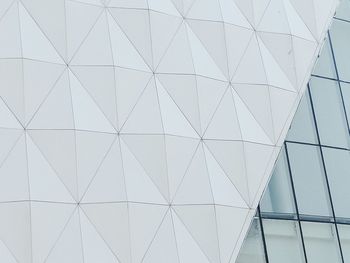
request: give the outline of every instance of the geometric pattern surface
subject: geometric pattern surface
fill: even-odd
[[[0,263],[21,263],[137,263],[234,262],[276,158],[333,14],[338,0],[0,0]]]

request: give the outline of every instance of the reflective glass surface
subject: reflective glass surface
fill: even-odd
[[[343,218],[350,218],[350,193],[349,189],[350,183],[350,152],[346,150],[341,150],[332,148],[328,148],[324,147],[322,150],[324,155],[325,165],[330,187],[334,208],[336,217]]]
[[[315,116],[321,143],[321,144],[339,147],[348,148],[348,142],[349,138],[348,134],[346,118],[344,112],[340,88],[337,81],[325,79],[317,77],[312,77],[310,83],[311,96],[314,108]]]
[[[238,262],[260,262],[273,263],[277,262],[338,263],[350,263],[350,133],[350,13],[350,0],[343,0],[339,7],[316,65],[304,96],[295,115],[273,173],[269,184],[262,198],[255,223],[241,251],[250,257],[239,256],[247,260]],[[253,253],[254,249],[260,252]]]
[[[320,56],[315,65],[314,72],[313,70],[314,75],[318,75],[331,78],[336,78],[336,72],[333,60],[332,52],[329,38],[327,38],[325,42]]]
[[[295,209],[291,184],[288,164],[286,154],[285,148],[282,150],[278,159],[272,176],[268,187],[264,195],[260,205],[261,211],[263,213],[273,214],[273,213],[289,215],[294,218],[295,213]]]
[[[264,230],[266,245],[270,263],[277,263],[281,262],[288,263],[301,263],[305,262],[304,259],[303,252],[300,240],[301,240],[300,234],[297,222],[285,220],[278,220],[264,219],[263,222]]]
[[[287,140],[291,141],[295,141],[309,143],[318,143],[317,135],[315,127],[314,115],[313,114],[309,92],[310,91],[306,90],[305,94],[300,103],[298,110],[295,115],[289,131],[287,135]]]
[[[262,237],[261,227],[259,219],[254,219],[251,226],[250,230],[246,238],[244,248],[243,246],[241,250],[238,258],[235,263],[265,263],[264,250],[264,245]]]
[[[335,15],[335,18],[346,20],[350,21],[350,1],[348,0],[342,0],[340,4],[338,9]]]
[[[350,43],[350,23],[344,20],[334,19],[333,24],[330,30],[331,40],[334,52],[335,59],[338,71],[339,78],[344,81],[350,81],[350,65],[349,61],[350,57],[350,51],[349,47]]]
[[[306,216],[310,215],[326,217],[331,217],[331,210],[325,177],[319,147],[294,143],[287,143],[292,175],[295,187],[295,193],[299,210],[300,216]]]
[[[340,240],[342,251],[345,263],[346,262],[350,262],[350,225],[344,225],[340,224],[342,225],[338,225],[338,228]]]
[[[308,222],[302,222],[301,225],[302,225],[304,241],[307,258],[309,263],[335,263],[342,262],[338,245],[338,241],[336,231],[333,224],[322,223]]]

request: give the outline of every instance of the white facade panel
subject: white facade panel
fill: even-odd
[[[307,82],[338,1],[333,0],[2,0],[0,7],[0,261],[26,263],[84,263],[192,262],[234,263],[239,250]]]

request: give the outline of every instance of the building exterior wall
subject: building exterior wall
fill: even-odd
[[[231,263],[235,261],[269,178],[300,100],[305,90],[339,0],[0,0],[0,263],[82,263],[86,262],[117,263]],[[321,217],[334,215],[334,206],[326,206],[328,198],[323,194],[324,204],[315,205],[314,212]],[[271,211],[285,207],[286,199],[266,206]],[[319,130],[315,137],[329,139],[330,130]],[[337,145],[343,144],[346,136],[340,132],[337,136]],[[309,206],[300,204],[291,213],[304,209],[307,216]],[[331,93],[318,100],[333,98]],[[342,62],[344,74],[348,62]],[[341,119],[334,119],[334,125],[341,123]],[[312,172],[323,167],[313,167]]]
[[[335,262],[350,262],[350,148],[349,123],[350,113],[350,1],[346,0],[340,4],[321,54],[315,67],[306,92],[300,104],[275,167],[270,183],[260,203],[259,209],[241,251],[237,263],[279,262],[290,263],[306,262],[310,263]]]

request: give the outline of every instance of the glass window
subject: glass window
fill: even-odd
[[[309,93],[307,89],[300,103],[296,113],[294,117],[289,131],[287,136],[287,140],[293,141],[313,143],[318,143],[317,138],[315,125],[312,111],[310,102]]]
[[[335,228],[333,224],[325,223],[301,222],[302,226],[306,255],[309,263],[336,263],[341,262],[341,258]]]
[[[349,64],[350,56],[350,48],[349,50],[350,42],[350,23],[335,19],[334,19],[330,30],[331,40],[332,44],[339,76],[340,80],[350,81],[350,62]]]
[[[338,229],[341,246],[342,251],[344,259],[344,262],[350,262],[350,225],[344,225],[338,224]]]
[[[264,231],[267,249],[268,258],[270,263],[300,263],[305,262],[302,248],[300,235],[299,230],[298,222],[294,221],[284,220],[273,220],[265,219],[263,221]]]
[[[340,83],[343,96],[345,108],[346,113],[348,118],[348,122],[350,122],[350,90],[350,84],[346,83]],[[349,124],[350,126],[350,123],[348,123]]]
[[[283,147],[278,158],[271,178],[267,189],[260,204],[260,208],[262,213],[271,213],[286,214],[291,215],[295,214],[295,208],[292,190],[290,178],[287,161],[285,149]]]
[[[265,263],[265,256],[264,252],[262,236],[259,219],[255,218],[252,224],[248,233],[241,249],[239,253],[238,260],[237,258],[236,263]]]
[[[332,214],[326,185],[324,172],[321,159],[319,148],[318,146],[305,145],[293,143],[288,143],[287,148],[290,162],[291,170],[295,188],[295,193],[298,205],[300,216],[307,215],[321,216],[330,218]]]
[[[335,213],[337,217],[346,218],[350,218],[350,204],[349,206],[350,194],[349,188],[350,186],[350,152],[346,150],[335,149],[327,148],[322,148],[323,152],[325,163],[326,170],[330,187]]]
[[[337,9],[335,17],[338,18],[350,21],[350,1],[348,0],[342,0]]]
[[[325,41],[325,42],[319,57],[317,60],[314,70],[313,69],[313,74],[317,75],[336,79],[337,78],[331,49],[329,40],[328,37]]]
[[[348,148],[348,132],[347,125],[340,93],[338,82],[330,80],[313,77],[310,82],[311,94],[315,112],[321,143],[321,144],[326,145]]]

